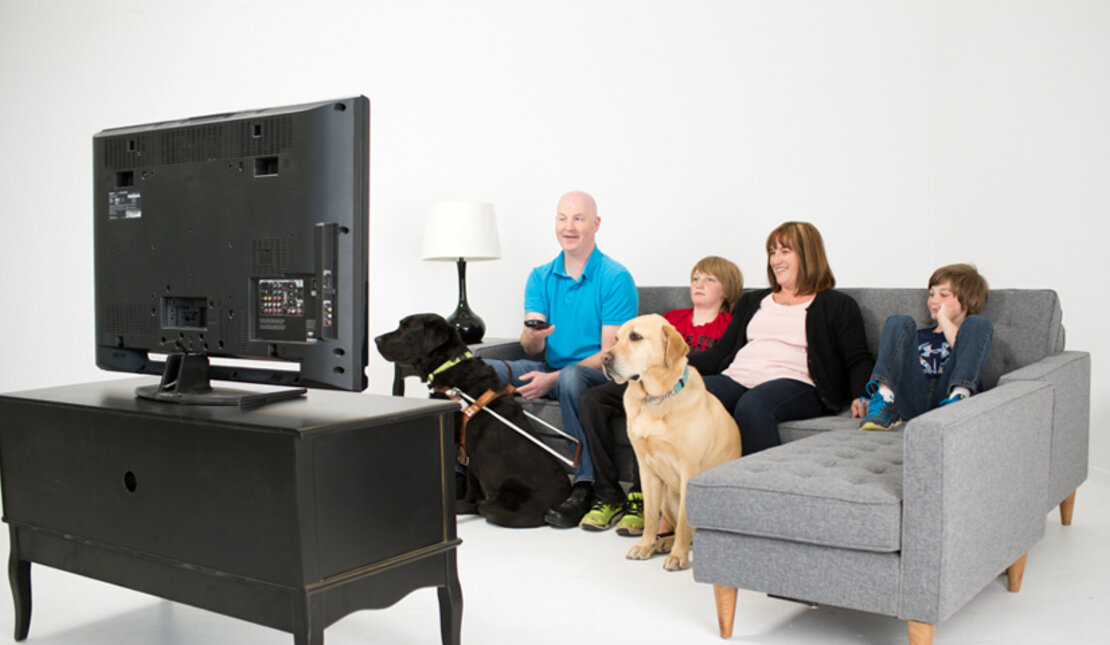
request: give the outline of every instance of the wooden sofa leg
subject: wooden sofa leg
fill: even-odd
[[[1076,495],[1076,491],[1073,491],[1068,497],[1061,502],[1059,506],[1060,512],[1061,523],[1066,526],[1070,526],[1072,522],[1072,517]]]
[[[936,627],[932,624],[923,623],[912,620],[908,622],[908,629],[909,645],[932,645]]]
[[[1008,589],[1012,592],[1019,592],[1021,588],[1023,576],[1028,554],[1026,553],[1009,567],[1006,571],[1008,579]]]
[[[738,588],[719,585],[714,585],[714,591],[720,634],[722,638],[729,638],[732,636],[738,592]]]

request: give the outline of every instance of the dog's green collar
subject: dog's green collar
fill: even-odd
[[[688,379],[689,373],[689,367],[687,365],[682,376],[670,392],[660,396],[650,396],[642,398],[646,402],[657,405],[670,398],[678,394],[684,387]]]
[[[434,377],[465,360],[470,359],[474,357],[470,351],[466,351],[463,355],[447,361],[434,370],[427,378],[427,383],[431,384],[434,379]]]

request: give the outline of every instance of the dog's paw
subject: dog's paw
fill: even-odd
[[[678,571],[688,569],[691,565],[691,561],[688,554],[680,556],[674,553],[672,553],[666,557],[663,564],[664,569],[668,571]]]
[[[656,552],[651,543],[645,545],[639,542],[626,553],[626,559],[633,560],[647,560]]]
[[[665,535],[657,537],[652,547],[654,553],[671,553],[675,540],[675,536],[672,532]]]

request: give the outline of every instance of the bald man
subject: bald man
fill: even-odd
[[[607,381],[601,370],[601,355],[613,346],[617,330],[623,323],[637,315],[638,295],[632,276],[626,268],[602,253],[597,247],[595,238],[601,222],[594,199],[585,192],[568,192],[560,198],[556,209],[555,233],[562,250],[553,261],[533,269],[526,284],[524,304],[525,321],[541,321],[549,325],[542,328],[525,325],[519,340],[526,353],[537,358],[509,362],[489,361],[503,381],[508,381],[510,368],[517,392],[526,399],[549,398],[559,400],[564,431],[582,442],[583,449],[581,462],[574,474],[574,485],[568,499],[548,511],[544,518],[550,525],[565,528],[576,527],[594,502],[594,471],[585,436],[578,418],[578,399],[584,390]]]

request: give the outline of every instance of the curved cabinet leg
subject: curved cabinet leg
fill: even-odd
[[[909,645],[931,645],[935,634],[935,625],[910,620],[907,624],[908,626],[908,633]]]
[[[324,640],[323,633],[323,627],[319,626],[318,622],[313,614],[313,600],[309,597],[304,597],[294,609],[292,619],[292,632],[294,636],[294,645],[323,645]]]
[[[1066,526],[1070,526],[1072,522],[1072,517],[1076,495],[1076,491],[1073,491],[1070,495],[1061,502],[1059,506],[1060,512],[1061,523]]]
[[[294,645],[323,645],[323,636],[322,631],[317,631],[315,632],[298,632],[294,633]]]
[[[308,632],[299,631],[299,632],[294,633],[294,645],[323,645],[323,636],[322,631]]]
[[[719,585],[714,585],[714,591],[717,613],[720,634],[722,638],[729,638],[732,636],[738,592],[738,588]]]
[[[20,559],[18,535],[13,527],[10,532],[9,581],[12,592],[15,615],[14,640],[19,641],[25,640],[29,633],[32,605],[30,570],[30,562]]]
[[[1028,553],[1026,553],[1009,567],[1006,571],[1008,579],[1008,590],[1015,593],[1020,591],[1025,567],[1028,555]]]
[[[461,587],[457,575],[456,552],[452,549],[446,556],[446,584],[437,589],[439,599],[442,645],[460,645],[461,625],[463,603]]]

